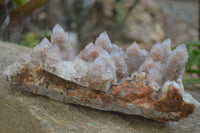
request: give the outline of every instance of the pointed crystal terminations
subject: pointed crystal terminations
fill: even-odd
[[[171,41],[168,39],[160,43],[155,44],[149,52],[139,47],[137,43],[134,42],[131,46],[126,49],[126,52],[118,46],[112,43],[106,32],[101,33],[94,43],[89,44],[76,56],[73,48],[70,43],[67,33],[63,30],[61,26],[57,25],[52,29],[51,42],[45,38],[33,49],[31,54],[26,54],[22,56],[12,65],[7,68],[4,72],[5,78],[16,85],[21,89],[26,90],[40,95],[44,95],[61,102],[78,104],[101,110],[122,112],[127,114],[140,115],[149,118],[161,121],[176,121],[182,118],[185,118],[194,112],[195,107],[199,106],[199,103],[189,94],[184,91],[182,80],[182,76],[185,70],[185,66],[188,58],[187,49],[184,44],[179,46],[174,50],[171,50]]]
[[[126,53],[127,55],[126,60],[129,72],[130,73],[132,73],[138,70],[139,68],[144,62],[148,55],[148,52],[147,51],[140,48],[136,42],[134,42],[131,46],[127,48]]]
[[[60,25],[57,24],[53,29],[53,31],[51,37],[51,41],[53,45],[57,45],[59,47],[60,51],[61,54],[63,59],[66,60],[72,60],[74,58],[75,54],[74,50],[71,45],[69,41],[67,33],[65,33],[65,32]]]

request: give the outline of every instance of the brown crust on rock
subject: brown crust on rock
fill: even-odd
[[[131,80],[127,80],[129,81],[125,81],[121,83],[121,84],[117,86],[113,86],[111,89],[113,95],[117,97],[126,102],[136,104],[142,104],[147,101],[148,101],[149,106],[153,101],[152,98],[153,89],[149,86],[144,86],[142,82],[138,82]],[[123,90],[124,95],[121,95],[121,94]]]
[[[160,101],[155,102],[154,106],[157,111],[162,112],[170,113],[174,112],[175,113],[179,113],[179,116],[177,116],[177,120],[182,118],[186,118],[187,117],[194,112],[195,106],[194,104],[185,102],[183,99],[182,95],[180,93],[178,88],[170,87],[169,87],[167,92],[165,96],[159,100]]]

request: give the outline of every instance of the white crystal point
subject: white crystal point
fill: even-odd
[[[134,42],[131,46],[127,48],[126,53],[127,54],[126,61],[128,67],[129,73],[129,74],[134,72],[138,70],[139,68],[144,62],[148,55],[148,52],[145,50],[140,48],[136,42]]]
[[[95,44],[99,43],[97,42],[103,40],[105,41],[105,44],[108,44],[106,45],[111,44],[110,38],[109,37],[107,33],[107,32],[104,31],[104,32],[100,34],[96,41],[97,43]],[[101,40],[99,40],[99,39],[100,39]]]
[[[171,39],[167,39],[163,41],[162,44],[163,45],[168,45],[166,46],[171,47]]]
[[[56,24],[53,29],[53,33],[58,32],[65,32],[63,28],[58,24]]]
[[[132,44],[132,45],[127,48],[126,52],[128,56],[133,56],[137,57],[138,56],[143,56],[141,55],[146,56],[148,56],[148,52],[145,50],[140,48],[138,44],[135,42],[133,43]]]
[[[182,44],[177,47],[176,48],[174,51],[179,51],[185,55],[189,56],[188,55],[187,52],[187,48],[185,44]]]
[[[126,53],[131,53],[130,50],[133,49],[140,49],[139,45],[135,42],[134,42],[131,44],[132,45],[127,48]]]
[[[166,62],[167,59],[171,51],[171,40],[169,39],[164,40],[162,43],[156,43],[152,48],[150,51],[150,55],[153,59],[155,62],[159,62],[159,61],[163,63]]]
[[[185,70],[185,66],[188,60],[187,48],[186,47],[183,43],[182,45],[178,46],[176,49],[171,52],[166,62],[165,67],[163,71],[164,75],[166,80],[171,80],[169,81],[176,80],[178,79],[178,77],[182,76]]]
[[[109,52],[113,51],[112,50],[112,44],[108,35],[106,32],[102,32],[104,33],[101,33],[97,39],[96,38],[95,44],[101,47]]]
[[[44,63],[44,62],[46,55],[46,54],[48,50],[52,45],[47,38],[45,38],[39,43],[41,44],[39,44],[33,48],[31,55],[31,57],[32,61],[38,64],[38,63],[40,64]]]
[[[45,37],[44,38],[40,43],[40,44],[51,45],[50,41]]]
[[[53,31],[51,35],[51,43],[54,44],[58,45],[60,48],[61,49],[63,49],[63,44],[69,43],[68,42],[68,37],[63,29],[60,25],[56,24],[54,28],[53,27]]]
[[[43,52],[49,48],[47,47],[50,47],[52,45],[47,38],[44,38],[37,46],[33,48],[33,52],[38,52],[36,51],[40,52]]]
[[[163,61],[164,62],[165,62],[171,51],[171,39],[167,39],[162,42],[163,51],[164,55],[163,56],[165,55],[165,57]]]
[[[88,49],[93,48],[96,46],[92,43],[90,43],[84,47],[86,48],[84,49]]]
[[[66,60],[71,60],[75,58],[75,51],[72,47],[69,41],[68,35],[67,34],[60,25],[57,24],[53,29],[53,31],[51,35],[51,41],[53,45],[57,45],[60,49],[61,54],[63,59]]]
[[[38,46],[40,52],[45,52],[43,51],[48,50],[49,47],[52,46],[52,45],[47,38],[44,38],[40,43]],[[37,46],[36,45],[36,47],[37,47]]]

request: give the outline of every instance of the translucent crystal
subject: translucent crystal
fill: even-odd
[[[162,88],[163,82],[162,68],[162,64],[157,62],[158,63],[156,63],[151,67],[147,76],[148,82],[149,80],[149,85],[153,87],[154,89],[154,90],[158,91],[160,88],[161,86]]]
[[[154,67],[155,63],[153,59],[151,58],[153,57],[149,57],[147,58],[146,58],[145,62],[141,65],[138,71],[141,72],[145,72],[147,75],[152,67],[153,65]]]
[[[68,43],[68,36],[67,35],[60,25],[56,24],[54,28],[53,29],[51,36],[51,41],[53,44],[57,44],[58,45],[60,49],[62,49],[66,46],[63,45]]]
[[[88,77],[89,81],[96,83],[97,83],[96,87],[97,87],[96,89],[104,91],[106,91],[110,88],[111,84],[111,83],[115,77],[114,78],[114,73],[111,67],[107,65],[106,60],[105,58],[101,57],[99,58],[97,58],[94,62],[94,63],[89,66],[89,70],[90,70],[88,74]],[[104,81],[109,81],[106,84],[101,87],[102,86],[98,86],[99,82],[106,82]]]
[[[111,55],[111,56],[115,63],[116,67],[117,71],[116,69],[116,74],[119,81],[123,78],[128,76],[128,69],[127,65],[125,61],[125,54],[122,49],[119,51],[117,51],[113,50],[110,55]]]
[[[84,59],[82,60],[89,62],[87,61],[93,62],[95,59],[99,57],[99,55],[103,50],[101,47],[97,46],[92,43],[88,44],[85,48],[86,49],[84,49],[79,53],[78,57],[82,59]]]
[[[76,70],[75,70],[73,62],[69,61],[64,61],[60,62],[57,62],[57,63],[50,66],[51,67],[46,70],[47,71],[51,73],[53,73],[64,79],[69,81],[73,81],[73,77],[74,78],[76,74]]]
[[[150,56],[154,59],[153,60],[157,62],[158,61],[162,62],[163,63],[165,62],[169,55],[169,54],[171,51],[170,46],[171,48],[171,40],[169,39],[164,40],[162,43],[158,43],[154,45],[150,52]]]
[[[177,80],[179,76],[182,76],[185,70],[185,66],[187,62],[188,58],[187,49],[185,45],[183,44],[179,46],[176,49],[171,52],[164,66],[163,71],[163,77],[164,75],[165,79],[173,81],[171,80]]]
[[[105,59],[101,57],[102,58],[98,58],[91,64],[90,64],[89,68],[90,72],[88,73],[88,77],[89,81],[94,82],[101,82],[103,79],[103,73],[104,73],[106,68],[106,64]]]
[[[103,32],[103,34],[102,32],[96,40],[95,43],[96,45],[101,47],[106,50],[110,53],[112,50],[112,44],[109,37],[106,32]]]
[[[103,50],[100,54],[99,58],[103,58],[105,60],[106,66],[105,64],[106,68],[106,73],[112,73],[112,80],[113,84],[116,84],[117,80],[116,73],[117,68],[116,67],[115,62],[107,51]]]
[[[76,58],[73,63],[74,63],[74,67],[77,73],[76,78],[81,78],[86,77],[89,70],[88,68],[89,64],[90,63],[88,63],[83,60],[79,58]]]
[[[53,45],[57,45],[60,49],[61,54],[63,59],[66,60],[72,60],[75,56],[75,52],[70,43],[68,37],[67,33],[63,30],[61,26],[57,24],[53,29],[53,31],[51,35],[51,41]]]
[[[48,67],[48,66],[56,63],[60,61],[62,61],[62,55],[61,55],[59,47],[56,45],[52,45],[54,46],[51,46],[49,50],[47,50],[45,61],[45,66]]]
[[[126,61],[128,67],[129,73],[132,73],[138,70],[139,68],[144,62],[148,55],[148,52],[147,51],[140,48],[136,42],[134,42],[131,46],[127,48],[126,53],[127,54]]]
[[[35,47],[33,48],[31,56],[33,62],[38,63],[36,64],[40,64],[44,63],[46,56],[47,52],[52,45],[47,38],[45,38],[39,43],[41,44],[39,44]]]

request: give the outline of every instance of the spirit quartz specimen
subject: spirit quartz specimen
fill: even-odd
[[[187,117],[194,112],[195,109],[199,104],[192,96],[184,91],[182,80],[182,76],[185,70],[185,65],[188,58],[187,49],[184,44],[179,46],[174,50],[170,49],[171,44],[170,39],[154,45],[150,52],[140,48],[137,43],[134,42],[131,46],[127,48],[126,52],[121,48],[111,42],[106,32],[101,33],[94,43],[88,44],[77,56],[75,53],[70,43],[67,33],[57,24],[53,29],[51,36],[51,42],[45,38],[35,47],[33,49],[31,54],[26,54],[22,56],[12,65],[7,68],[4,72],[5,77],[21,89],[37,94],[47,96],[51,98],[62,102],[78,104],[101,110],[110,111],[116,111],[133,115],[139,115],[159,121],[175,121]]]

